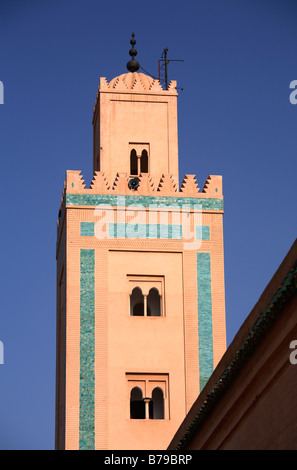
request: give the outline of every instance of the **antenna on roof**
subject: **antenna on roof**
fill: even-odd
[[[164,50],[161,57],[158,62],[159,76],[159,80],[161,84],[165,84],[165,88],[168,89],[168,64],[171,62],[184,62],[184,60],[174,59],[167,60],[167,56],[168,48],[164,48]],[[162,73],[162,78],[161,76]]]

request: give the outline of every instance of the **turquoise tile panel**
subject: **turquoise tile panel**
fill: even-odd
[[[131,222],[126,224],[125,225],[125,235],[126,237],[131,239],[140,238],[146,238],[146,224],[133,223]]]
[[[154,224],[150,223],[152,224],[147,225],[147,238],[152,239],[157,239],[158,237],[158,224]]]
[[[168,206],[180,208],[187,205],[191,208],[216,210],[223,210],[223,199],[217,198],[194,198],[188,197],[144,196],[123,196],[111,195],[89,194],[76,194],[66,193],[66,205],[89,205],[96,206],[100,204],[103,204],[112,206],[125,207],[133,205],[147,207],[152,204],[156,208],[164,207]]]
[[[208,226],[203,226],[201,225],[196,227],[196,239],[199,240],[210,240],[210,227]]]
[[[147,239],[145,238],[154,239],[182,239],[182,225],[151,224],[135,224],[131,223],[109,223],[109,237],[116,238],[128,238],[132,239],[136,238]]]
[[[210,257],[210,253],[199,252],[197,255],[197,279],[198,301],[198,328],[199,350],[199,367],[200,393],[213,371],[213,343],[212,320],[212,309],[211,286]]]
[[[80,222],[80,235],[83,236],[94,236],[94,222]]]
[[[182,230],[182,226],[180,225],[171,225],[171,238],[174,239],[182,239],[183,237]]]
[[[79,428],[79,448],[83,450],[91,450],[95,448],[95,430],[94,426],[95,418],[95,374],[94,370],[95,350],[95,250],[91,249],[81,249],[80,256],[80,405]]]

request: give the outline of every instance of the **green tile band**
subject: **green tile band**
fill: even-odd
[[[95,254],[95,249],[81,249],[80,256],[80,405],[79,428],[79,448],[83,450],[91,450],[95,448],[95,404],[95,374],[94,370],[95,350]]]
[[[200,393],[213,371],[213,345],[212,322],[212,309],[211,286],[210,257],[210,253],[205,253],[199,252],[197,255],[197,278],[198,300],[198,328],[199,350],[199,367]]]
[[[151,224],[135,224],[132,222],[127,223],[109,223],[109,236],[116,238],[127,238],[158,239],[182,239],[182,225]]]
[[[202,210],[223,210],[223,199],[217,198],[201,198],[181,197],[151,196],[129,196],[92,194],[78,194],[66,193],[66,205],[87,205],[96,206],[100,204],[122,207],[126,207],[132,205],[141,205],[146,208],[150,205],[155,205],[156,208],[170,206],[180,208],[187,205],[191,208],[196,208]]]
[[[128,238],[155,239],[183,239],[183,225],[167,224],[139,224],[130,222],[128,223],[108,223],[108,237],[113,238]],[[80,236],[95,236],[95,227],[94,222],[80,222]],[[210,240],[210,231],[209,226],[196,226],[196,240]]]

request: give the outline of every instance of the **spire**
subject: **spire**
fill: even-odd
[[[131,72],[135,72],[139,69],[139,65],[138,61],[133,58],[137,55],[137,51],[134,47],[136,43],[136,40],[134,39],[135,35],[133,31],[132,36],[132,40],[131,38],[130,43],[132,47],[129,51],[130,57],[131,55],[131,60],[127,62],[127,69]]]

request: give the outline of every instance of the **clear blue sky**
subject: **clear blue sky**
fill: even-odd
[[[209,174],[222,174],[225,203],[224,227],[227,340],[229,344],[295,239],[297,231],[296,203],[297,171],[297,106],[289,103],[290,82],[297,79],[297,3],[292,0],[194,0],[162,2],[153,0],[139,2],[80,0],[0,0],[0,79],[4,85],[4,104],[0,106],[0,131],[2,226],[0,339],[4,345],[4,364],[0,366],[0,449],[54,449],[55,355],[55,258],[56,222],[66,169],[81,169],[88,185],[92,175],[92,111],[100,75],[109,79],[126,72],[131,31],[136,33],[138,59],[142,67],[154,76],[158,74],[158,61],[165,46],[169,49],[168,58],[185,60],[169,64],[169,79],[177,79],[180,90],[178,106],[180,175],[196,173],[200,188]]]

